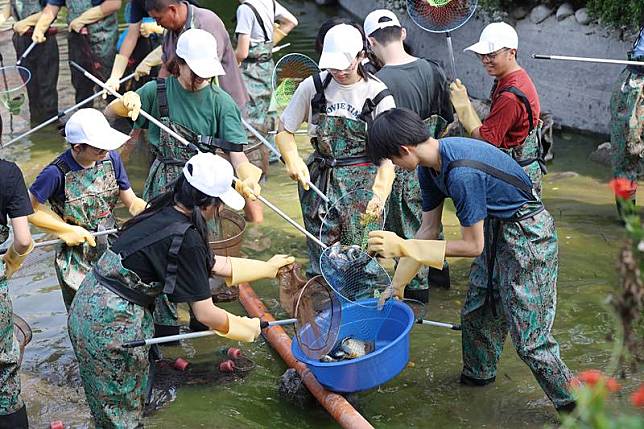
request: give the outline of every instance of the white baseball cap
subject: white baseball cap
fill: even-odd
[[[218,57],[217,50],[217,42],[214,36],[210,33],[204,30],[198,29],[189,29],[180,35],[177,43],[176,54],[185,61],[191,70],[198,76],[204,79],[208,79],[217,76],[225,75],[225,72]]]
[[[234,174],[232,165],[220,156],[210,153],[199,153],[188,160],[183,169],[183,174],[188,182],[194,187],[207,195],[220,198],[225,204],[235,210],[239,210],[243,209],[245,202],[244,198],[232,187]]]
[[[324,38],[323,51],[320,58],[319,65],[320,69],[326,69],[330,68],[340,70],[347,69],[355,59],[358,53],[364,49],[364,45],[361,32],[355,27],[347,24],[340,24],[330,28]]]
[[[365,18],[363,26],[366,36],[369,36],[377,30],[385,28],[394,26],[398,27],[402,27],[396,15],[392,12],[388,10],[384,9],[381,9],[370,12]]]
[[[104,150],[115,150],[121,146],[131,138],[128,135],[120,132],[110,126],[102,112],[92,108],[86,108],[79,110],[73,114],[65,124],[65,137],[68,143],[73,144],[87,144],[93,147]]]
[[[489,54],[504,48],[518,49],[518,36],[514,28],[508,24],[503,22],[493,23],[486,26],[482,31],[478,42],[463,50],[467,51],[469,50],[482,55]]]

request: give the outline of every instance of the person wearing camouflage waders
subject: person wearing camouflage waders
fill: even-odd
[[[249,95],[250,99],[243,108],[244,115],[247,119],[248,123],[268,139],[273,140],[268,131],[276,130],[277,125],[276,121],[277,117],[275,109],[271,107],[272,87],[272,76],[275,65],[272,58],[273,47],[293,28],[298,24],[297,19],[281,5],[274,0],[240,0],[241,5],[237,8],[235,33],[237,37],[237,45],[235,51],[236,58],[239,63],[243,80]],[[257,139],[252,132],[247,130],[248,140],[252,143],[247,150],[248,157],[254,165],[262,168],[264,175],[268,175],[269,155],[269,149]],[[256,201],[252,210],[257,213],[256,222],[261,218],[261,207]],[[272,27],[276,21],[280,23],[279,27]]]
[[[57,29],[51,28],[46,33],[49,37],[42,45],[36,46],[32,52],[20,63],[31,72],[31,78],[27,84],[31,124],[38,124],[58,114],[58,101],[57,84],[59,69],[59,55],[58,46],[55,35]],[[32,29],[40,17],[44,2],[40,0],[11,0],[0,13],[0,24],[11,15],[16,22],[13,27],[14,33],[12,39],[17,59],[19,59],[32,42]]]
[[[260,319],[236,316],[213,305],[208,278],[212,274],[224,277],[229,285],[275,277],[279,268],[293,262],[295,258],[277,254],[267,262],[248,259],[213,256],[209,247],[207,221],[217,217],[223,203],[235,210],[243,209],[244,199],[232,188],[233,168],[226,160],[212,153],[202,153],[194,156],[186,163],[172,190],[155,198],[144,212],[125,223],[111,249],[106,251],[83,282],[73,303],[68,320],[68,329],[77,358],[87,401],[97,428],[127,428],[142,427],[146,388],[148,383],[148,347],[122,348],[123,343],[151,336],[153,331],[153,310],[155,298],[163,292],[174,302],[187,302],[199,321],[221,336],[238,341],[253,342],[260,334]]]
[[[393,180],[394,166],[390,163],[384,163],[377,169],[366,156],[367,125],[376,114],[394,107],[394,101],[385,85],[372,75],[366,73],[361,64],[364,54],[364,41],[359,30],[351,25],[341,24],[331,28],[326,34],[319,67],[327,70],[302,81],[280,118],[279,132],[275,140],[285,162],[287,172],[291,178],[300,182],[299,195],[306,229],[327,244],[331,244],[332,239],[343,226],[327,227],[321,232],[322,223],[329,209],[320,197],[308,188],[309,180],[324,192],[333,203],[359,189],[370,189],[377,175],[382,178],[383,194],[387,194]],[[314,152],[305,163],[299,156],[294,134],[303,122],[307,122]],[[319,261],[321,250],[317,243],[307,240],[310,263],[306,273],[311,277],[320,274]],[[365,207],[368,202],[355,200],[353,207]],[[369,198],[369,194],[354,193],[360,198]]]
[[[135,195],[131,188],[124,166],[116,150],[129,139],[127,135],[112,129],[101,112],[94,109],[80,109],[70,117],[65,126],[66,141],[72,146],[61,154],[39,174],[30,188],[31,201],[35,212],[29,219],[32,224],[56,235],[65,242],[56,252],[55,267],[65,305],[68,310],[80,284],[93,265],[109,246],[109,239],[105,236],[94,238],[91,233],[116,228],[116,220],[112,211],[120,200],[129,210],[133,216],[145,208],[146,202]],[[48,201],[52,209],[45,206]]]
[[[625,178],[632,181],[631,195],[629,199],[635,202],[638,176],[644,172],[642,168],[642,157],[644,157],[644,26],[642,26],[637,39],[628,55],[629,61],[642,61],[642,66],[628,66],[622,73],[613,91],[610,103],[611,119],[610,123],[611,137],[611,144],[613,149],[612,164],[614,178]],[[624,215],[621,201],[616,201],[619,216],[622,221]]]
[[[0,261],[0,429],[28,429],[28,422],[26,408],[20,394],[21,388],[19,371],[20,367],[20,350],[14,331],[12,303],[10,298],[8,280],[20,267],[27,256],[33,249],[33,242],[29,229],[27,216],[33,213],[22,173],[15,163],[0,159],[0,233],[0,243],[5,243],[9,238],[9,228],[7,221],[9,217],[13,233],[13,241]]]
[[[477,53],[487,73],[496,79],[491,92],[491,107],[489,115],[481,122],[469,99],[466,88],[458,79],[450,85],[452,103],[462,126],[468,134],[475,138],[486,141],[511,155],[524,169],[530,178],[537,193],[541,196],[542,176],[547,172],[544,157],[550,147],[541,136],[540,104],[536,89],[528,74],[517,62],[518,36],[513,26],[501,22],[490,24],[484,28],[477,43],[465,49]]]
[[[241,180],[236,183],[237,188],[247,199],[254,199],[260,192],[259,180],[263,171],[249,163],[242,146],[246,143],[246,134],[242,128],[240,111],[230,95],[211,82],[214,77],[222,75],[224,71],[217,55],[217,42],[213,35],[201,29],[191,29],[183,33],[177,46],[175,59],[168,65],[173,76],[149,82],[135,92],[127,92],[121,100],[115,100],[106,108],[108,116],[128,116],[135,121],[134,128],[149,128],[148,139],[155,157],[144,186],[143,198],[149,200],[170,189],[172,184],[181,173],[181,169],[185,163],[195,152],[155,125],[142,118],[138,118],[138,111],[142,109],[157,118],[165,125],[173,129],[204,152],[214,152],[219,148],[228,153],[238,176]],[[160,295],[155,317],[158,335],[170,335],[178,332],[179,326],[177,319],[176,307],[164,295]]]
[[[453,120],[453,111],[449,96],[448,84],[443,70],[438,64],[430,60],[415,57],[407,53],[404,46],[407,31],[401,25],[396,15],[389,10],[379,9],[368,14],[364,22],[364,29],[372,51],[384,65],[375,75],[387,85],[393,96],[397,107],[408,109],[417,113],[425,122],[432,137],[439,138]],[[386,205],[386,218],[385,229],[394,232],[404,238],[413,238],[420,226],[422,212],[420,187],[415,173],[397,168],[392,190]],[[405,297],[428,303],[430,286],[446,288],[450,287],[449,269],[447,262],[441,271],[430,267],[422,267],[416,276],[405,289]],[[375,194],[370,208],[380,209],[385,203]]]
[[[432,138],[420,117],[409,110],[395,109],[379,115],[370,128],[367,149],[374,162],[389,158],[397,165],[410,171],[417,170],[422,193],[423,221],[415,239],[404,239],[389,231],[374,231],[369,234],[368,250],[383,256],[401,258],[392,280],[392,285],[384,294],[383,299],[392,295],[402,298],[405,287],[422,264],[442,268],[446,256],[475,257],[470,273],[468,293],[461,314],[463,367],[461,378],[463,384],[479,386],[494,382],[498,363],[508,331],[519,357],[527,364],[540,385],[557,409],[567,411],[575,406],[569,385],[573,375],[560,357],[558,345],[551,332],[556,310],[556,288],[558,265],[558,245],[554,221],[533,189],[530,178],[513,159],[489,144],[471,138],[446,138],[439,140]],[[462,230],[462,239],[437,240],[444,202],[448,198],[452,198]]]
[[[46,41],[44,34],[56,17],[61,7],[65,6],[67,10],[67,22],[69,26],[68,41],[69,60],[76,62],[100,80],[105,81],[109,78],[113,63],[118,37],[118,20],[117,13],[121,6],[121,0],[47,0],[47,4],[36,24],[32,40],[38,43]],[[75,90],[75,101],[78,103],[94,94],[95,84],[84,76],[82,72],[70,66],[72,84]]]

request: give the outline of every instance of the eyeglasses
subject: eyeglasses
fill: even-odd
[[[92,146],[88,146],[88,148],[90,148],[95,155],[104,155],[108,153],[108,150],[106,150],[98,148]]]
[[[332,68],[326,69],[331,73],[345,73],[350,72],[356,69],[359,63],[359,59],[355,58],[348,68],[342,70],[338,69],[334,69]]]
[[[502,48],[498,50],[487,54],[478,54],[477,52],[477,55],[482,62],[489,61],[494,61],[497,56],[503,52],[507,51],[510,48]]]

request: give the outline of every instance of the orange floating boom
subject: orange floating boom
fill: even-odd
[[[295,359],[291,352],[291,339],[281,326],[273,326],[263,330],[264,336],[288,366],[296,370],[302,379],[305,385],[318,401],[344,429],[373,429],[372,425],[340,395],[329,391],[322,387],[314,376],[304,364]],[[239,299],[250,316],[257,317],[270,322],[276,319],[269,313],[250,285],[242,284],[239,288]]]

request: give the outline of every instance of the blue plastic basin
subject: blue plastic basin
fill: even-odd
[[[356,359],[333,362],[324,362],[308,358],[301,350],[295,337],[292,342],[292,352],[296,359],[306,364],[310,370],[324,387],[331,391],[348,393],[367,390],[385,383],[399,374],[405,367],[409,358],[409,334],[414,324],[414,314],[407,304],[392,300],[390,310],[381,312],[374,308],[369,310],[374,315],[365,323],[376,323],[381,325],[377,338],[375,351]],[[338,339],[356,335],[359,331],[360,324],[364,324],[365,308],[351,303],[342,308],[342,324],[339,332]],[[355,319],[351,317],[352,309],[359,310],[361,321],[346,322]]]

